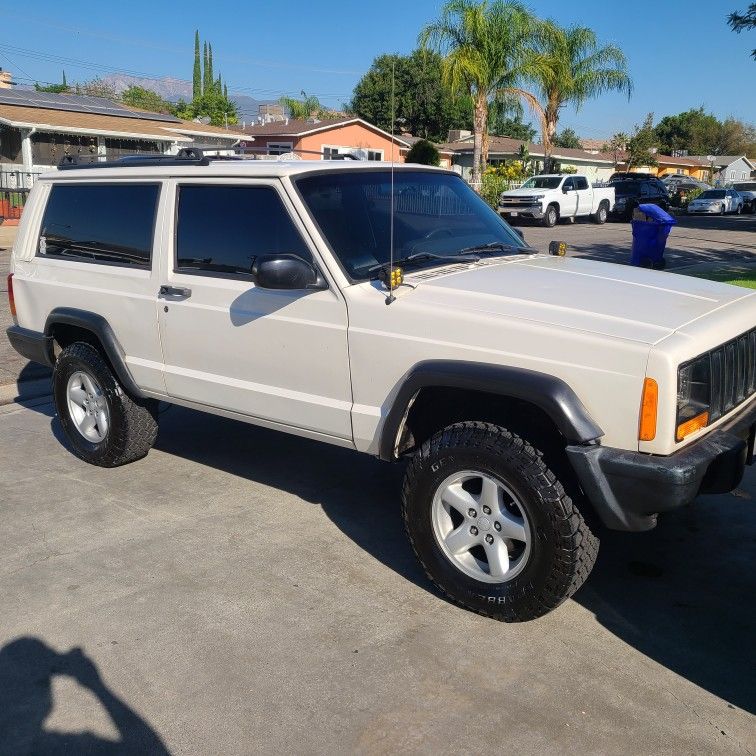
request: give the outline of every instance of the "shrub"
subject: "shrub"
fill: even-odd
[[[426,139],[420,139],[410,148],[404,162],[426,165],[439,166],[440,162],[440,157],[437,147]]]

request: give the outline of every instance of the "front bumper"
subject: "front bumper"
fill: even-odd
[[[726,423],[672,455],[658,456],[600,446],[567,446],[567,452],[584,492],[607,527],[620,530],[640,531],[654,528],[658,514],[691,503],[699,493],[727,493],[741,482],[746,464],[753,464],[754,434],[756,427],[756,400],[748,406],[736,414]]]
[[[523,217],[539,219],[543,218],[543,210],[541,204],[521,205],[499,204],[497,210],[504,218],[511,217]]]
[[[720,207],[692,208],[688,207],[687,211],[689,215],[690,214],[713,214],[718,215],[722,212]]]

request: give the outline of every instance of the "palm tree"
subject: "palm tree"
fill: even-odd
[[[448,0],[442,9],[440,17],[422,30],[419,36],[419,44],[426,49],[433,49],[442,54],[442,76],[446,86],[456,93],[466,92],[473,100],[473,135],[474,139],[472,184],[477,190],[480,186],[482,170],[488,159],[488,113],[491,100],[509,95],[524,101],[536,114],[540,121],[544,117],[536,96],[518,87],[524,78],[534,78],[536,60],[530,53],[537,24],[536,18],[515,0],[500,0],[476,2],[472,0]]]
[[[632,82],[626,70],[626,58],[621,49],[613,45],[600,46],[595,33],[590,28],[577,26],[564,29],[551,21],[546,21],[541,26],[537,39],[537,60],[532,70],[543,100],[544,123],[543,140],[548,162],[561,109],[570,103],[578,110],[585,101],[609,91],[625,92],[629,98],[632,92]]]

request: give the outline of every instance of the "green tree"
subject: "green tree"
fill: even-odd
[[[172,114],[175,110],[174,104],[166,100],[157,93],[153,91],[135,85],[131,85],[122,93],[121,98],[122,102],[132,107],[151,112],[166,114]]]
[[[732,12],[728,17],[728,24],[732,30],[738,33],[744,30],[748,30],[756,28],[756,3],[751,3],[748,8],[744,13]],[[751,54],[756,61],[756,49],[754,49]]]
[[[298,120],[304,120],[317,115],[325,110],[316,96],[308,95],[302,89],[301,93],[302,99],[287,97],[281,97],[278,102],[285,108],[288,113],[290,118]]]
[[[615,171],[627,147],[629,140],[629,136],[623,132],[620,132],[613,135],[609,143],[603,145],[601,149],[602,153],[612,155]]]
[[[627,162],[628,168],[644,166],[653,166],[657,165],[657,160],[655,154],[658,144],[656,133],[653,124],[653,113],[649,113],[646,117],[642,125],[635,127],[633,135],[628,141],[627,150],[628,155]]]
[[[520,100],[513,96],[501,95],[494,98],[489,105],[488,126],[488,135],[503,136],[533,142],[536,132],[531,123],[523,123],[524,109]]]
[[[440,165],[440,156],[437,147],[429,141],[424,139],[420,139],[409,150],[405,158],[405,162],[419,164],[436,166]]]
[[[693,155],[717,154],[719,150],[717,146],[721,131],[721,124],[715,116],[705,112],[703,106],[674,115],[666,116],[660,120],[656,127],[656,133],[659,144],[660,152],[667,154],[681,150]]]
[[[554,146],[565,148],[581,149],[582,145],[580,139],[574,130],[570,128],[566,128],[560,133],[555,135],[553,142]]]
[[[488,113],[491,100],[504,94],[518,96],[540,114],[540,107],[535,96],[519,87],[522,81],[534,72],[534,58],[529,54],[537,25],[535,18],[519,3],[512,0],[499,0],[476,2],[472,0],[448,0],[442,9],[440,17],[422,30],[419,37],[420,45],[426,49],[432,49],[442,54],[442,78],[453,94],[464,92],[473,100],[473,129],[474,141],[472,179],[473,186],[480,187],[482,171],[488,159]]]
[[[230,125],[238,123],[238,113],[235,103],[222,95],[211,89],[211,91],[196,98],[189,103],[180,102],[176,105],[175,114],[180,118],[187,120],[193,120],[199,118],[208,117],[211,124],[218,126]]]
[[[207,77],[208,67],[208,45],[206,40],[203,44],[202,76],[202,94],[206,93],[208,89],[208,81]]]
[[[541,25],[538,41],[537,63],[534,67],[534,78],[540,91],[544,116],[543,142],[548,157],[556,134],[560,111],[569,104],[578,109],[588,100],[610,91],[626,92],[629,100],[632,91],[632,83],[626,69],[627,65],[625,56],[621,49],[614,45],[601,46],[594,31],[586,27],[577,26],[564,28],[551,21],[546,21]]]
[[[37,82],[34,85],[35,90],[39,92],[56,93],[65,93],[71,91],[67,83],[65,71],[63,69],[62,78],[62,83],[58,84],[50,84],[42,85]]]
[[[412,134],[434,141],[444,141],[452,128],[470,128],[472,120],[472,108],[469,96],[454,97],[442,81],[441,55],[430,51],[417,50],[408,56],[392,55],[381,55],[374,60],[370,68],[356,85],[348,110],[361,118],[391,133],[398,131],[398,126]],[[397,123],[391,124],[392,68],[395,82],[395,113]]]
[[[199,31],[195,30],[194,55],[193,80],[192,98],[195,99],[202,93],[202,73],[200,59],[200,42]]]
[[[204,93],[206,94],[214,89],[215,85],[215,80],[213,70],[213,60],[212,47],[210,43],[208,43],[208,52],[206,72],[205,74],[206,86]]]

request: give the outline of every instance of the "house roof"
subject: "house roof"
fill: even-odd
[[[195,136],[217,137],[226,137],[233,141],[242,139],[244,135],[238,132],[232,132],[222,128],[178,119],[168,115],[166,120],[135,118],[133,114],[128,116],[112,115],[24,106],[0,103],[0,123],[15,127],[26,128],[35,128],[40,131],[98,135],[172,142],[191,142]]]
[[[372,131],[379,133],[388,139],[392,139],[398,144],[409,147],[410,145],[404,138],[391,134],[364,120],[356,117],[344,117],[339,118],[316,120],[305,120],[291,119],[287,121],[282,121],[246,126],[243,130],[246,135],[266,137],[272,136],[281,137],[300,137],[353,124],[359,124]]]
[[[489,155],[499,154],[514,155],[520,150],[521,146],[525,145],[531,157],[545,157],[544,145],[526,142],[508,137],[492,136],[489,139]],[[601,163],[612,164],[612,160],[608,156],[604,157],[581,149],[554,147],[552,151],[553,158],[565,160],[580,160],[595,163]],[[471,152],[473,148],[472,138],[468,137],[463,140],[447,144],[456,152]]]
[[[712,156],[715,158],[714,162],[714,166],[721,169],[726,167],[742,158],[750,165],[752,170],[756,168],[756,163],[744,155],[731,155],[729,156]],[[707,156],[692,156],[701,161],[705,165],[709,167],[710,163]]]
[[[435,146],[439,153],[450,156],[454,154],[454,148],[447,143],[437,143],[430,140],[426,140]],[[402,134],[401,139],[409,144],[409,146],[413,146],[418,142],[423,140],[425,138],[407,134]]]

